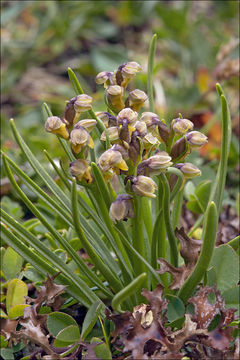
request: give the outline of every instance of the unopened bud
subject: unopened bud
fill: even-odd
[[[64,138],[64,139],[68,139],[69,138],[69,134],[66,128],[66,125],[59,117],[55,116],[51,116],[50,118],[49,116],[45,124],[45,130],[54,134],[56,134]]]
[[[203,133],[196,131],[192,131],[186,135],[186,138],[188,142],[190,147],[192,148],[199,147],[207,143],[208,139]]]
[[[138,89],[136,89],[130,92],[128,97],[126,100],[126,106],[128,106],[135,111],[139,111],[140,109],[144,104],[144,103],[148,98],[148,97],[145,92]]]
[[[118,126],[123,124],[123,120],[125,120],[126,119],[128,124],[134,125],[136,122],[137,121],[138,113],[130,108],[125,108],[119,112],[117,116],[117,124]]]
[[[129,152],[129,157],[133,162],[135,165],[139,160],[141,147],[140,144],[140,140],[138,138],[138,132],[136,131],[135,130],[132,134],[131,139],[131,143],[130,141],[129,147],[128,154]]]
[[[111,204],[110,208],[109,213],[111,219],[115,224],[116,220],[118,221],[123,220],[127,220],[127,218],[133,218],[134,216],[133,201],[132,196],[131,196],[127,194],[121,194],[119,195],[118,195],[115,201]]]
[[[118,127],[114,126],[115,127],[110,127],[107,129],[108,137],[109,135],[109,140],[112,142],[119,140],[119,138]],[[100,138],[100,140],[105,141],[106,141],[106,134],[104,130]]]
[[[74,108],[77,113],[80,113],[91,110],[92,108],[92,97],[89,96],[85,94],[82,94],[77,96],[75,101],[74,104]]]
[[[164,122],[160,121],[158,123],[158,131],[161,141],[165,143],[166,144],[167,144],[170,136],[170,131],[168,127]]]
[[[171,150],[170,156],[171,156],[173,160],[182,158],[187,152],[189,148],[188,145],[188,141],[187,143],[186,137],[183,137],[181,138],[175,142]]]
[[[117,112],[121,111],[124,107],[125,106],[123,100],[123,89],[121,86],[115,85],[110,85],[106,91],[106,96],[108,103],[109,107],[115,112]]]
[[[67,103],[65,107],[64,116],[64,120],[66,123],[67,127],[71,127],[76,120],[77,120],[79,116],[77,116],[77,119],[75,119],[76,113],[74,106],[74,103],[76,99],[76,97],[70,99]]]
[[[70,136],[73,151],[77,154],[81,152],[81,151],[84,146],[88,146],[92,148],[94,147],[94,144],[92,139],[89,134],[84,128],[79,126],[79,127],[75,129],[75,128],[71,131]]]
[[[127,147],[130,141],[130,133],[127,119],[123,119],[123,120],[119,133],[119,137],[123,143],[123,145],[124,143]]]
[[[89,131],[87,132],[91,132],[95,126],[97,122],[95,119],[82,119],[84,120],[80,120],[74,127],[74,129],[78,129],[79,127],[83,127]]]
[[[191,121],[187,119],[177,118],[175,119],[173,119],[171,123],[172,128],[176,134],[181,135],[183,135],[188,131],[193,129],[194,125]]]
[[[107,112],[96,112],[96,116],[104,123],[105,127],[112,127],[117,125],[117,121],[116,117]]]
[[[111,149],[108,149],[100,156],[99,161],[99,166],[102,171],[105,172],[109,171],[109,170],[117,168],[122,170],[127,171],[128,169],[126,162],[124,161],[120,152],[119,151],[115,151]]]
[[[136,194],[140,196],[144,196],[154,198],[157,196],[154,193],[157,188],[157,184],[149,177],[141,175],[140,175],[136,177],[134,177],[131,181],[132,185],[132,189]]]
[[[180,169],[186,179],[191,179],[198,176],[201,176],[201,172],[195,165],[185,162],[187,163],[179,163],[174,166],[179,169]]]
[[[71,163],[70,164],[70,171],[73,177],[74,176],[79,181],[86,180],[87,183],[91,183],[92,182],[92,178],[90,172],[90,168],[89,164],[86,160],[82,159],[78,159]]]

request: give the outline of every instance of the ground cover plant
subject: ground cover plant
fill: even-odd
[[[216,85],[222,116],[222,140],[220,161],[214,182],[203,180],[190,193],[187,208],[200,216],[189,234],[179,223],[183,205],[183,196],[191,179],[201,176],[201,169],[189,161],[187,157],[207,142],[207,136],[194,129],[193,123],[181,114],[171,121],[160,118],[155,112],[153,90],[153,68],[156,39],[155,34],[151,42],[148,59],[147,92],[134,88],[133,81],[142,68],[134,61],[122,64],[114,71],[103,71],[96,76],[96,83],[105,87],[106,111],[94,112],[91,95],[85,94],[74,72],[70,68],[68,72],[75,94],[66,104],[64,113],[61,118],[53,115],[48,105],[44,104],[46,121],[45,130],[57,138],[68,160],[58,162],[52,154],[44,151],[57,176],[52,178],[35,156],[19,132],[12,119],[10,123],[15,140],[44,187],[39,187],[6,153],[2,154],[4,169],[16,194],[28,208],[33,217],[23,222],[2,209],[2,239],[5,246],[1,248],[3,260],[2,278],[3,282],[1,315],[2,319],[2,355],[4,359],[16,358],[29,359],[131,358],[136,359],[149,358],[169,359],[238,358],[237,325],[239,235],[226,244],[216,246],[218,219],[221,214],[231,137],[231,119],[226,98],[220,85]],[[36,204],[31,199],[32,192],[39,199]],[[26,193],[19,185],[19,180],[26,185]],[[148,111],[141,110],[148,101]]]

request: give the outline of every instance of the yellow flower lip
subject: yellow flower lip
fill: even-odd
[[[93,148],[94,146],[93,140],[92,139],[86,129],[83,128],[85,127],[78,126],[78,127],[73,129],[70,134],[70,139],[72,146],[73,151],[77,154],[80,153],[83,147],[88,145],[89,147]]]
[[[79,181],[86,180],[88,184],[92,182],[92,178],[90,172],[90,167],[88,161],[84,159],[79,159],[77,160],[76,160],[70,164],[70,171],[73,177],[74,176]]]
[[[99,161],[99,165],[100,169],[104,172],[106,172],[111,169],[120,169],[126,171],[128,170],[128,167],[125,161],[123,160],[122,155],[120,152],[112,149],[108,149],[100,156]]]
[[[49,116],[45,124],[45,129],[46,131],[54,134],[59,135],[65,139],[67,139],[69,138],[69,134],[66,128],[66,125],[59,117],[55,116],[51,116],[50,118]]]

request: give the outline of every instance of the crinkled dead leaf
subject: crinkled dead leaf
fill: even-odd
[[[180,253],[184,260],[186,265],[194,264],[196,263],[199,256],[200,251],[202,242],[199,240],[192,239],[187,236],[183,227],[179,229],[176,228],[175,233],[176,236],[180,242],[181,246],[180,249]]]
[[[59,285],[55,284],[53,280],[54,280],[59,273],[58,273],[51,277],[48,275],[47,279],[44,283],[43,282],[44,286],[42,286],[37,298],[35,299],[28,298],[28,302],[34,302],[36,310],[36,312],[38,312],[43,302],[44,302],[49,306],[55,311],[58,311],[64,302],[60,295],[65,291],[66,287],[62,285]]]
[[[163,290],[164,292],[164,287],[160,284],[158,284],[156,288],[152,291],[149,291],[145,289],[142,290],[142,294],[148,301],[152,311],[156,316],[161,313],[161,312],[167,308],[167,304],[168,304],[167,300],[162,298]]]
[[[160,269],[156,271],[159,272],[157,273],[164,274],[165,272],[169,272],[173,277],[173,280],[169,288],[170,289],[172,290],[181,288],[185,281],[188,277],[192,271],[194,266],[193,264],[186,266],[185,265],[177,268],[172,265],[166,260],[162,258],[157,259],[157,261],[160,265]]]
[[[224,310],[225,304],[224,299],[220,296],[220,292],[216,290],[216,287],[212,287],[206,286],[199,291],[195,296],[191,297],[188,301],[194,304],[194,311],[193,320],[197,322],[198,328],[207,329],[213,319],[216,315]],[[211,293],[216,300],[210,303],[209,297]]]
[[[13,320],[1,318],[0,320],[0,324],[1,334],[5,336],[6,340],[8,340],[10,338],[11,332],[15,331],[17,326],[18,322],[17,320]]]

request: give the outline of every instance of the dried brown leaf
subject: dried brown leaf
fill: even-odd
[[[183,227],[179,229],[176,228],[175,233],[176,236],[180,242],[181,246],[180,251],[180,253],[184,260],[186,265],[192,264],[196,263],[199,256],[200,251],[202,242],[199,240],[192,239],[187,236]]]
[[[193,270],[193,266],[192,265],[186,266],[182,266],[178,268],[177,268],[172,265],[166,260],[162,258],[160,258],[156,261],[160,264],[160,269],[156,271],[161,274],[165,274],[163,273],[168,272],[173,276],[173,281],[169,287],[169,289],[174,290],[172,289],[177,289],[181,288],[185,281]]]

